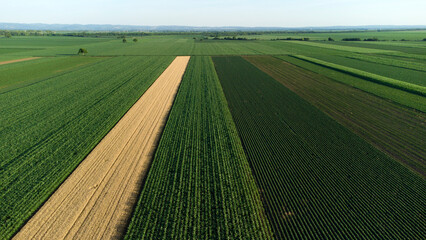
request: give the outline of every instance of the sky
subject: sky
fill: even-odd
[[[13,23],[84,24],[144,25],[152,26],[167,25],[196,26],[235,26],[258,27],[297,27],[383,25],[426,25],[426,0],[177,0],[173,1],[169,0],[60,0],[0,0],[1,11],[0,16],[0,22]]]

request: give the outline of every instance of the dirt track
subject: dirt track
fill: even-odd
[[[32,60],[40,58],[41,57],[31,57],[29,58],[25,58],[21,59],[11,60],[0,62],[0,66],[1,65],[12,63],[20,62],[25,61]]]
[[[140,181],[146,173],[155,146],[155,142],[165,123],[164,121],[170,109],[190,57],[177,57],[172,63],[117,124],[93,150],[79,166],[29,221],[13,239],[108,239],[115,238],[129,217],[131,207],[136,200],[135,194],[138,190]]]

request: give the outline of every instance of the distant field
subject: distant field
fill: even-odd
[[[424,39],[426,35],[426,30],[418,30],[416,31],[412,30],[410,31],[358,31],[328,32],[306,33],[301,32],[299,33],[265,34],[259,35],[240,35],[237,37],[245,37],[251,39],[255,38],[256,39],[267,40],[281,38],[286,38],[290,37],[295,38],[309,38],[312,40],[326,40],[330,37],[336,40],[340,40],[344,38],[359,38],[363,39],[370,38],[377,38],[381,40],[386,40],[388,41],[406,39],[404,40],[420,41]]]
[[[62,74],[87,64],[93,63],[106,59],[104,58],[100,58],[68,57],[60,57],[56,58],[44,58],[33,60],[26,62],[20,62],[2,66],[0,64],[0,93],[29,84],[33,83],[36,81],[41,81],[46,80],[46,77],[51,77]]]
[[[426,113],[426,102],[425,97],[415,94],[370,81],[366,81],[355,76],[353,76],[328,68],[309,62],[303,60],[288,56],[278,56],[282,59],[303,68],[328,77],[339,82],[349,85],[383,98],[388,99],[404,106],[419,110]]]

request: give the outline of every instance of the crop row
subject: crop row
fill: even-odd
[[[57,77],[47,79],[0,95],[0,140],[0,196],[0,236],[8,238],[32,215],[116,123],[172,61],[173,57],[119,57],[100,62]]]
[[[231,112],[251,167],[261,192],[266,212],[275,235],[279,239],[322,239],[326,238],[351,239],[396,239],[400,238],[417,239],[423,235],[425,227],[423,205],[426,199],[423,179],[388,157],[339,124],[273,79],[240,57],[215,57],[213,60]]]
[[[258,191],[227,106],[210,57],[192,57],[186,71],[163,133],[126,236],[126,239],[267,239],[270,231],[264,212]]]
[[[421,86],[402,81],[367,72],[349,67],[343,66],[336,64],[309,57],[301,55],[294,55],[296,58],[310,62],[316,64],[342,72],[348,74],[352,75],[356,77],[370,81],[399,89],[412,93],[425,97],[426,97],[426,87]]]

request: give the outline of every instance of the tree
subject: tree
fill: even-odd
[[[127,42],[126,38],[123,38],[122,42],[125,43]]]
[[[134,38],[133,41],[134,42],[136,43],[138,40],[137,38]]]
[[[83,48],[80,48],[78,52],[78,55],[82,54],[83,56],[87,53],[88,53],[87,49]]]
[[[328,41],[334,41],[334,39],[330,37],[329,36]]]
[[[5,37],[7,38],[11,38],[11,36],[12,36],[10,32],[5,32]]]

